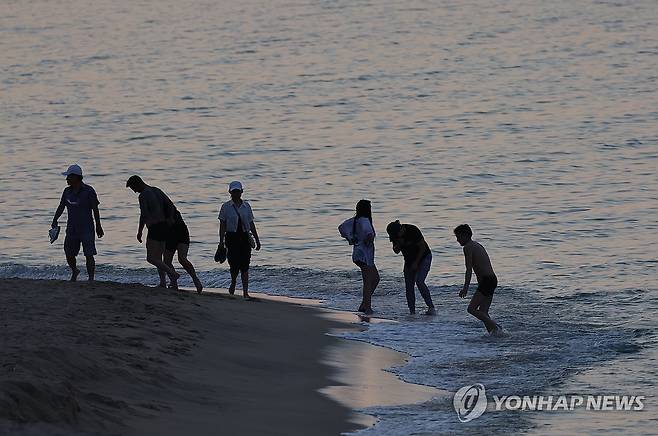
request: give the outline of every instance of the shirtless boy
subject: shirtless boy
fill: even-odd
[[[501,330],[501,327],[491,319],[488,312],[491,304],[494,292],[497,286],[497,278],[494,272],[488,255],[484,247],[477,242],[472,240],[472,229],[466,224],[461,224],[453,230],[459,244],[463,247],[466,268],[464,285],[459,295],[462,298],[466,297],[469,287],[473,271],[475,272],[478,282],[478,286],[476,291],[471,300],[467,310],[467,312],[482,321],[489,333],[495,333]]]

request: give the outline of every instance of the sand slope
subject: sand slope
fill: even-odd
[[[103,434],[215,435],[220,434],[335,434],[355,428],[349,423],[350,411],[318,393],[317,389],[327,384],[329,369],[319,362],[323,348],[337,340],[323,334],[331,327],[331,322],[321,318],[310,308],[268,301],[253,303],[213,295],[159,290],[138,285],[9,279],[0,281],[0,433]]]

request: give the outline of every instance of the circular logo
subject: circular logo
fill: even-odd
[[[474,384],[474,385],[462,387],[455,394],[453,401],[453,405],[458,417],[461,422],[468,422],[479,417],[485,412],[487,405],[487,401],[485,387],[481,384]]]

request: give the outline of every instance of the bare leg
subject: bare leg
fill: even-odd
[[[405,266],[404,270],[404,274],[406,291],[406,297],[409,310],[411,314],[415,314],[415,280],[416,276],[415,272]]]
[[[86,267],[88,274],[88,280],[90,281],[94,281],[95,277],[95,259],[93,255],[89,255],[91,256],[86,256]]]
[[[482,321],[485,325],[488,332],[492,332],[498,328],[497,324],[489,317],[488,312],[492,300],[492,296],[486,296],[480,292],[476,292],[473,296],[467,310],[469,314],[470,314]]]
[[[178,254],[178,260],[181,265],[188,273],[192,279],[194,283],[198,293],[201,293],[203,289],[203,285],[196,274],[194,267],[187,257],[189,246],[188,244],[178,244],[177,248]]]
[[[239,271],[235,271],[231,270],[230,272],[231,278],[231,283],[228,289],[230,295],[233,295],[235,292],[237,278]]]
[[[174,251],[169,250],[165,248],[163,255],[163,260],[166,265],[172,269],[174,269],[173,263]],[[165,272],[159,269],[158,271],[160,276],[160,287],[166,287]],[[178,289],[177,283],[171,282],[171,289]]]
[[[67,255],[66,258],[68,264],[71,269],[72,273],[70,280],[72,282],[78,281],[77,280],[77,278],[80,272],[76,265],[76,257]]]
[[[166,274],[164,270],[158,269],[159,278],[160,280],[158,286],[159,287],[165,288],[167,287],[166,280]]]
[[[493,296],[484,296],[485,298],[483,302],[479,305],[478,309],[483,312],[487,314],[488,317],[489,313],[489,309],[492,302]]]
[[[372,265],[371,283],[371,287],[370,285],[371,292],[371,296],[373,295],[380,281],[380,276],[376,266]]]
[[[362,275],[362,284],[363,282],[362,291],[362,300],[358,311],[366,313],[370,310],[370,285],[369,283],[370,279],[367,265],[359,265]]]
[[[241,272],[241,276],[243,291],[243,297],[246,299],[250,298],[248,291],[249,274],[248,270]]]
[[[480,304],[479,309],[481,311],[486,313],[494,323],[496,327],[496,329],[502,329],[502,327],[494,320],[489,316],[489,309],[493,299],[493,295],[489,296],[485,296],[485,300]]]
[[[147,239],[146,243],[147,253],[147,261],[160,270],[162,270],[168,275],[171,282],[172,282],[172,286],[176,284],[177,280],[180,276],[174,269],[165,264],[163,260],[163,256],[165,249],[165,245],[164,241],[158,241]]]
[[[377,268],[373,265],[374,266],[366,266],[361,269],[364,271],[364,282],[367,284],[364,288],[364,313],[372,313],[372,296],[380,280],[379,275]]]

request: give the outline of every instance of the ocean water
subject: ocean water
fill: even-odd
[[[153,283],[158,279],[145,264],[144,247],[135,240],[138,217],[137,198],[124,184],[132,173],[165,190],[179,207],[192,233],[191,258],[207,286],[226,286],[228,271],[211,260],[217,243],[217,213],[231,179],[241,180],[254,210],[264,249],[253,256],[252,288],[272,293],[323,299],[329,307],[353,310],[359,303],[359,276],[336,229],[362,197],[371,199],[377,232],[377,264],[384,278],[373,300],[378,315],[399,322],[378,324],[352,337],[410,353],[410,363],[394,370],[405,380],[452,390],[479,382],[493,395],[625,394],[648,396],[643,412],[489,412],[467,424],[460,423],[449,401],[369,410],[381,419],[373,434],[609,432],[654,433],[656,428],[658,339],[654,314],[658,308],[658,192],[658,90],[658,8],[655,1],[316,1],[175,1],[25,0],[0,2],[0,151],[0,276],[66,278],[61,240],[49,246],[46,235],[65,182],[60,173],[77,161],[100,196],[105,237],[97,242],[100,279]],[[400,257],[393,254],[384,234],[386,223],[397,218],[421,227],[435,255],[429,282],[440,315],[430,319],[406,316]],[[489,252],[500,283],[490,312],[509,332],[502,338],[487,338],[481,325],[464,312],[466,303],[457,297],[463,274],[463,258],[451,228],[466,221]]]

